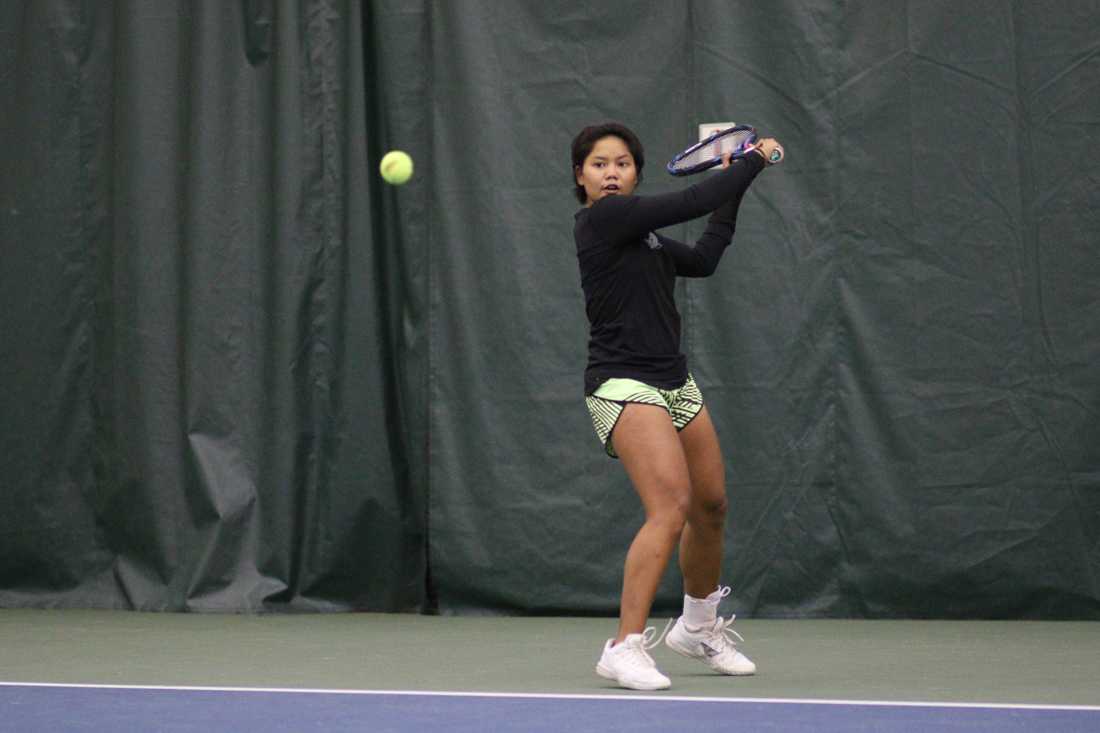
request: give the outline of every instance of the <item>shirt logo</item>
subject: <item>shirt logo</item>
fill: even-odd
[[[662,245],[655,234],[651,232],[647,236],[645,241],[651,250],[661,249]]]

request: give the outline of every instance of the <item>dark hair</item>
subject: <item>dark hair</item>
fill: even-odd
[[[576,183],[576,175],[578,168],[583,167],[584,162],[594,147],[597,141],[608,136],[614,136],[620,138],[626,145],[634,160],[638,182],[641,181],[644,164],[644,149],[638,137],[628,128],[620,123],[612,122],[607,122],[597,125],[587,126],[579,132],[572,142],[572,167],[574,186],[574,193],[580,204],[586,204],[587,198],[584,187]]]

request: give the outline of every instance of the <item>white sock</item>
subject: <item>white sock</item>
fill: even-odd
[[[717,612],[719,604],[723,596],[720,587],[702,600],[685,594],[683,616],[685,625],[689,631],[695,631],[713,626],[717,618]]]

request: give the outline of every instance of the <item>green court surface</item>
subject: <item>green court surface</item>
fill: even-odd
[[[81,684],[593,694],[620,692],[592,671],[604,639],[614,631],[615,620],[594,618],[448,617],[386,614],[250,615],[189,614],[91,610],[0,610],[0,681]],[[1092,622],[784,620],[745,620],[734,625],[747,640],[741,647],[759,665],[756,677],[724,678],[661,647],[653,652],[660,668],[674,680],[669,694],[680,696],[1077,705],[1100,705],[1100,624]]]

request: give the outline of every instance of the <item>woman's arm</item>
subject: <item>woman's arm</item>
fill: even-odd
[[[666,237],[661,237],[662,248],[671,256],[675,266],[676,274],[683,277],[706,277],[713,274],[725,249],[731,242],[735,228],[737,212],[742,196],[738,194],[733,200],[726,203],[711,215],[705,230],[694,246]]]
[[[590,222],[607,241],[618,243],[628,241],[644,235],[654,230],[691,220],[720,209],[724,204],[739,200],[755,177],[766,165],[761,155],[749,155],[734,160],[727,168],[701,182],[681,191],[655,196],[608,196],[593,204],[590,214]]]

